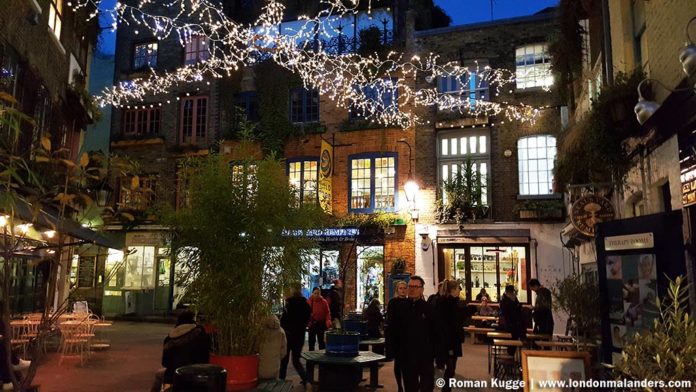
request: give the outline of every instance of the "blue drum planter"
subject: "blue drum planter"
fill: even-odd
[[[360,333],[346,330],[342,331],[330,331],[326,332],[326,354],[332,356],[353,357],[359,355],[359,344],[361,337]]]
[[[348,318],[343,321],[344,330],[358,333],[363,339],[367,339],[368,335],[367,321],[360,319],[356,319]]]

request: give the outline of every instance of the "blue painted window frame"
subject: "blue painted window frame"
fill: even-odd
[[[378,102],[380,107],[376,111],[393,110],[395,109],[390,106],[396,101],[397,106],[396,110],[398,111],[399,90],[395,86],[391,91],[392,94],[384,93],[381,96],[382,100],[377,100],[377,87],[371,86],[355,86],[356,90],[362,89],[364,94],[367,98]],[[358,113],[356,109],[351,105],[349,112],[349,120],[351,121],[360,120],[373,113]],[[382,78],[385,80],[391,79],[392,83],[396,84],[398,78]]]
[[[373,213],[378,211],[391,212],[397,212],[399,203],[399,182],[398,159],[398,153],[394,152],[375,152],[371,153],[362,153],[349,155],[348,160],[348,191],[347,195],[348,201],[348,211],[355,213]],[[386,157],[394,157],[394,206],[387,208],[375,208],[375,159]],[[370,208],[351,208],[352,182],[352,162],[357,159],[371,159],[370,172]]]
[[[289,92],[289,107],[288,111],[291,123],[309,123],[318,122],[320,117],[320,103],[318,90],[314,89],[308,90],[301,86],[299,87],[291,88]],[[298,94],[297,100],[293,99],[293,94]],[[314,105],[312,101],[316,98],[316,105]]]
[[[300,173],[300,182],[301,186],[300,189],[299,200],[300,204],[304,204],[304,194],[305,190],[304,186],[305,182],[304,175],[304,162],[313,161],[317,163],[317,184],[315,201],[318,205],[319,199],[318,200],[319,190],[319,157],[313,156],[302,156],[290,158],[286,160],[286,174],[289,182],[290,169],[290,165],[293,163],[302,162],[302,167]]]
[[[237,95],[236,106],[244,109],[247,120],[254,122],[259,121],[260,117],[258,111],[258,100],[256,91],[249,91],[245,92],[242,92]]]

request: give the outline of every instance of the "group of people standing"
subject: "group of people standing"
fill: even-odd
[[[411,276],[409,283],[401,282],[396,285],[397,296],[390,300],[387,309],[387,319],[386,340],[387,356],[394,359],[394,370],[398,391],[433,391],[435,364],[440,368],[444,368],[444,378],[453,377],[456,366],[457,358],[462,356],[463,324],[466,317],[466,306],[460,298],[461,286],[457,280],[448,280],[441,283],[439,291],[426,301],[423,295],[424,281],[420,276]],[[441,389],[447,392],[450,388],[446,385]]]

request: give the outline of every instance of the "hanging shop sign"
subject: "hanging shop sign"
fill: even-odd
[[[359,234],[359,228],[323,228],[325,229],[291,230],[284,230],[282,234],[285,236],[294,237],[306,237],[311,238],[319,242],[349,242],[354,240]]]
[[[573,205],[571,211],[571,221],[574,227],[582,234],[592,237],[595,235],[595,228],[596,224],[614,219],[615,215],[615,211],[612,202],[604,197],[596,195],[590,195],[579,198]]]
[[[333,146],[322,138],[320,157],[320,172],[318,188],[318,192],[319,204],[324,211],[330,214],[332,213],[332,183],[333,161]]]

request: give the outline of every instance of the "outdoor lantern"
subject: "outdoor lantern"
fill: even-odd
[[[644,79],[638,84],[637,89],[639,95],[639,99],[637,104],[635,105],[634,110],[638,121],[641,126],[659,109],[660,105],[653,101],[646,100],[643,96],[641,90],[641,86],[647,81],[652,79]]]
[[[419,186],[413,178],[409,172],[408,178],[404,186],[404,190],[407,201],[413,203],[415,202],[417,194],[419,190]]]
[[[105,207],[110,200],[111,195],[112,191],[111,187],[107,184],[105,184],[102,188],[97,191],[97,205],[100,207]]]
[[[696,76],[696,45],[692,44],[688,44],[682,51],[679,57],[681,63],[684,71],[686,75],[690,78]]]

